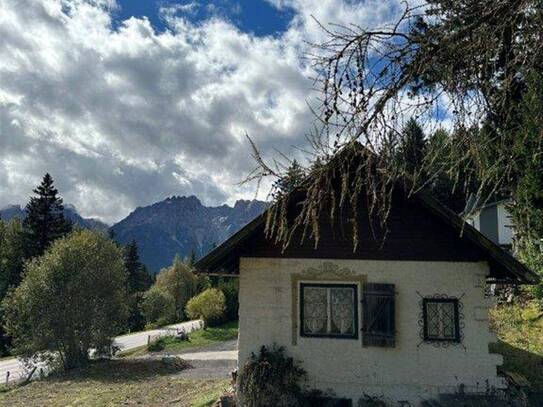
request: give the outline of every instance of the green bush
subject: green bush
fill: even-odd
[[[175,322],[176,318],[175,300],[171,294],[155,287],[154,287],[145,293],[143,301],[141,305],[142,312],[149,327],[162,326]]]
[[[150,352],[158,352],[164,350],[166,345],[164,336],[159,338],[151,341],[150,341],[147,346],[147,350]]]
[[[281,407],[300,406],[305,405],[305,393],[303,385],[306,379],[306,372],[290,357],[286,356],[285,349],[274,345],[270,350],[263,345],[258,354],[253,353],[241,371],[239,378],[239,397],[242,405],[248,407],[273,406]]]
[[[9,293],[3,302],[4,322],[7,333],[12,337],[16,353],[29,357],[33,357],[52,364],[61,363],[65,369],[83,366],[88,363],[90,349],[107,349],[112,342],[112,338],[124,328],[127,316],[126,273],[120,249],[108,238],[98,233],[85,230],[75,232],[54,242],[44,255],[27,263],[23,280],[17,288]]]
[[[209,288],[198,295],[190,299],[186,307],[186,312],[189,317],[193,319],[201,319],[205,321],[206,326],[215,326],[219,324],[223,321],[226,308],[225,303],[225,296],[222,291],[215,288]]]
[[[239,298],[239,286],[238,279],[229,278],[220,281],[217,288],[222,291],[225,297],[225,304],[226,308],[225,315],[225,321],[234,321],[238,320]]]
[[[206,282],[200,279],[193,271],[190,265],[186,264],[178,257],[176,257],[171,267],[161,270],[157,276],[156,281],[153,287],[169,293],[174,300],[175,304],[176,320],[182,320],[186,319],[185,310],[186,305],[190,298],[191,298],[199,293],[199,287]]]

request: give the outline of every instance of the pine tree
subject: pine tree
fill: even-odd
[[[192,268],[196,262],[197,257],[196,255],[196,251],[193,249],[192,249],[189,256],[188,257],[186,261],[188,266]]]
[[[124,262],[128,277],[127,278],[127,288],[129,293],[133,293],[139,291],[141,291],[139,279],[142,265],[139,258],[138,250],[136,242],[134,240],[124,247]]]
[[[127,281],[127,289],[130,294],[143,291],[147,289],[152,285],[153,279],[152,275],[148,271],[146,267],[141,263],[136,242],[134,240],[124,248],[124,261],[128,276]]]
[[[398,150],[398,155],[399,163],[405,175],[412,177],[416,176],[417,169],[421,169],[426,152],[426,143],[424,131],[415,119],[410,119],[404,127],[401,134],[400,143]]]
[[[306,176],[304,170],[296,160],[293,160],[291,164],[287,170],[285,175],[281,178],[276,181],[274,185],[274,195],[277,195],[277,197],[287,194],[293,190],[297,187],[301,185]]]
[[[153,278],[145,266],[141,263],[136,242],[134,240],[124,247],[123,254],[124,263],[127,274],[127,292],[129,295],[128,309],[129,307],[128,326],[130,331],[138,331],[143,329],[145,324],[145,320],[142,314],[141,305],[143,298],[143,292],[149,288],[153,283]]]
[[[43,255],[43,253],[53,241],[68,234],[72,229],[72,223],[64,218],[62,200],[58,195],[58,191],[54,186],[52,177],[47,173],[44,177],[40,185],[32,191],[38,196],[32,197],[26,207],[26,211],[27,215],[24,221],[23,225],[28,252],[26,258]]]

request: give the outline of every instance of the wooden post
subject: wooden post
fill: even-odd
[[[6,374],[6,385],[8,385],[10,375],[10,371],[7,371]]]
[[[148,338],[147,345],[149,345],[151,340],[151,335],[148,335]]]

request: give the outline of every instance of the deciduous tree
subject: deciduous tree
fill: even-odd
[[[126,274],[120,249],[108,238],[95,232],[82,230],[74,232],[67,237],[56,240],[42,256],[34,259],[27,263],[25,275],[19,286],[8,294],[1,305],[4,312],[4,327],[13,340],[16,352],[28,358],[42,359],[49,362],[60,361],[65,369],[83,366],[88,363],[90,349],[103,349],[111,344],[112,338],[124,329],[127,315]]]

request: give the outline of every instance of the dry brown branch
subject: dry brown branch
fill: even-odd
[[[314,85],[318,92],[318,108],[311,108],[316,117],[316,127],[308,137],[312,163],[319,163],[308,171],[313,175],[305,187],[305,198],[294,220],[286,218],[288,202],[278,202],[268,221],[267,232],[284,245],[288,245],[296,231],[302,231],[302,239],[311,238],[318,242],[320,219],[328,216],[332,222],[346,204],[356,214],[358,194],[364,189],[368,198],[367,206],[371,216],[382,226],[386,223],[393,189],[400,179],[410,179],[409,194],[431,185],[442,173],[454,180],[453,189],[473,194],[480,203],[497,194],[510,194],[519,175],[515,146],[522,145],[519,107],[526,90],[526,79],[534,72],[543,72],[543,2],[538,0],[430,0],[423,6],[411,7],[406,3],[394,22],[385,26],[368,29],[354,25],[319,25],[327,37],[321,44],[312,44],[312,51],[307,56],[315,71]],[[409,118],[415,118],[429,133],[445,126],[450,136],[443,145],[430,146],[426,158],[408,172],[398,159],[403,127]],[[250,141],[259,170],[253,175],[281,177],[281,165],[274,170],[263,161],[254,143]],[[353,220],[354,248],[358,245],[355,216]],[[331,180],[342,179],[339,193]],[[340,149],[343,153],[341,163],[333,160]],[[360,153],[359,144],[369,153]]]

